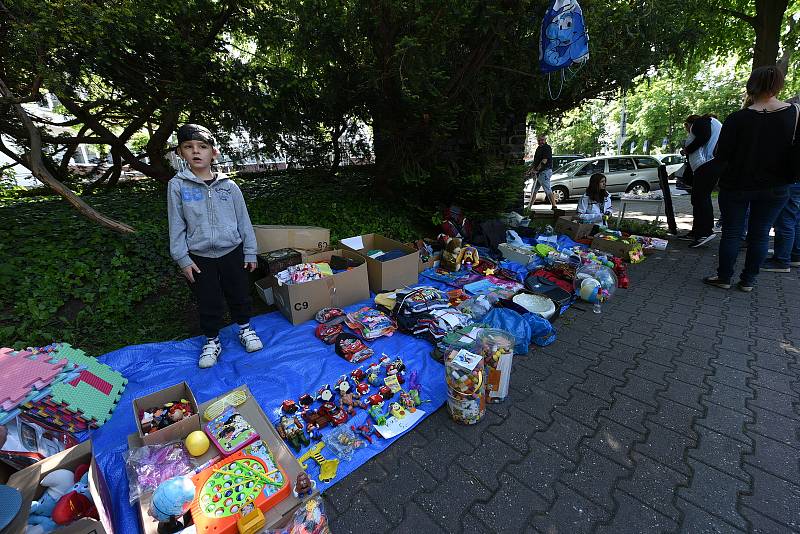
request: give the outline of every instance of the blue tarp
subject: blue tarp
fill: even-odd
[[[302,393],[312,393],[323,384],[333,384],[338,377],[353,370],[356,366],[337,356],[332,346],[325,344],[313,335],[316,322],[312,321],[293,327],[278,311],[253,318],[251,323],[264,343],[264,350],[248,355],[239,344],[234,326],[221,331],[223,352],[217,366],[207,370],[197,368],[197,360],[204,338],[198,337],[182,341],[171,341],[126,347],[103,356],[99,359],[122,373],[130,381],[111,420],[91,434],[98,463],[105,476],[111,495],[116,532],[130,533],[139,531],[138,511],[130,506],[128,500],[128,482],[125,472],[123,455],[127,450],[127,436],[137,431],[131,404],[133,399],[185,380],[193,391],[198,402],[203,402],[243,384],[248,385],[255,399],[274,423],[277,419],[276,410],[283,399],[297,399]],[[430,357],[432,348],[429,342],[399,333],[369,343],[376,353],[362,365],[377,361],[383,352],[392,357],[402,356],[409,372],[417,369],[422,386],[422,399],[431,399],[420,407],[429,415],[446,401],[443,366]],[[351,461],[341,462],[335,483],[390,445],[395,439],[375,439],[373,444],[356,451]],[[362,424],[368,414],[360,409],[353,419],[356,425]],[[352,311],[372,301],[365,301],[345,309]],[[316,465],[310,461],[310,474],[317,475]],[[324,490],[332,485],[317,482],[319,489]],[[323,453],[329,458],[334,456],[326,449]]]

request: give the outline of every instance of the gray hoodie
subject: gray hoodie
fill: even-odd
[[[210,187],[188,169],[178,173],[168,182],[168,214],[170,245],[170,254],[181,269],[193,263],[188,252],[203,257],[214,258],[221,257],[235,249],[239,244],[243,243],[244,262],[256,262],[257,245],[255,235],[241,191],[237,185],[222,173],[218,173],[216,180]]]

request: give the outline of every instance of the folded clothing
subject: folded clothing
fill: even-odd
[[[385,335],[390,337],[397,328],[395,322],[388,316],[379,310],[365,306],[358,310],[347,314],[347,326],[363,336],[366,340],[374,339]]]
[[[304,263],[291,266],[275,275],[279,283],[283,285],[298,284],[314,280],[320,279],[326,276],[331,276],[333,273],[330,267],[327,263]]]
[[[408,252],[403,250],[398,249],[394,249],[377,256],[375,259],[382,262],[389,261],[404,256],[408,254]]]

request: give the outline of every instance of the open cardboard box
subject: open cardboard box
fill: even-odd
[[[369,289],[376,293],[383,291],[389,291],[417,284],[420,270],[419,259],[419,252],[414,247],[385,237],[378,234],[367,234],[348,238],[340,240],[343,247],[357,253],[366,259],[369,276]],[[387,261],[382,262],[367,256],[367,252],[376,248],[386,252],[397,249],[407,252],[407,255]]]
[[[3,532],[14,533],[24,532],[29,517],[31,501],[40,499],[46,489],[39,485],[40,480],[49,473],[57,469],[66,469],[73,470],[81,464],[89,463],[89,492],[98,512],[99,520],[84,518],[52,531],[58,534],[113,534],[113,523],[109,514],[111,501],[101,472],[96,464],[92,451],[92,442],[89,440],[45,459],[10,476],[7,484],[19,490],[22,495],[22,508],[15,519]]]
[[[557,219],[555,227],[555,233],[559,235],[566,235],[575,241],[581,239],[590,235],[595,225],[592,223],[582,223],[577,221],[573,221],[571,217],[563,216]]]
[[[254,225],[253,225],[257,242],[257,253],[263,253],[286,248],[292,248],[304,252],[326,250],[330,247],[330,230],[325,228],[310,226],[255,225]]]
[[[147,445],[161,444],[184,437],[194,430],[200,430],[200,417],[198,413],[198,405],[191,390],[186,382],[181,382],[145,396],[134,399],[132,403],[136,424],[140,439]],[[166,403],[179,401],[183,399],[188,400],[193,410],[194,414],[148,435],[143,432],[139,415],[142,410],[150,410],[162,406]]]
[[[537,254],[531,250],[519,247],[506,243],[502,243],[498,245],[498,249],[504,259],[520,264],[524,266],[528,265]]]
[[[620,240],[606,240],[598,235],[593,238],[590,247],[593,249],[613,255],[620,258],[626,262],[630,262],[630,252],[639,244],[630,243],[626,243]]]
[[[289,483],[293,486],[298,474],[302,471],[302,467],[277,432],[253,397],[247,385],[242,385],[230,391],[241,390],[247,394],[247,400],[236,408],[257,432],[270,449],[276,462],[282,466],[287,475]],[[316,488],[310,497],[298,498],[291,494],[264,514],[266,521],[266,528],[279,528],[285,525],[299,506],[308,499],[319,495]],[[145,534],[157,534],[158,524],[156,520],[149,515],[148,511],[153,493],[147,493],[140,498],[139,503],[140,520]],[[196,465],[201,466],[214,459],[219,454],[212,443],[208,453],[195,459]],[[131,434],[128,438],[128,447],[140,447],[143,443],[137,434]],[[227,393],[200,404],[200,414],[209,405],[216,400],[226,395]],[[185,439],[185,435],[178,439]]]
[[[277,285],[277,279],[273,278],[272,291],[275,303],[286,318],[294,325],[299,324],[314,318],[316,312],[325,307],[337,307],[341,308],[365,299],[369,298],[369,282],[367,264],[361,256],[349,250],[332,250],[313,255],[308,258],[308,262],[329,262],[332,256],[337,255],[359,261],[361,264],[349,270],[319,279],[299,284],[283,285]]]

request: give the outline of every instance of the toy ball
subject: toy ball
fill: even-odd
[[[152,516],[161,522],[166,522],[175,517],[179,517],[186,513],[195,497],[195,487],[190,477],[180,476],[169,479],[158,486],[153,494],[150,510]]]
[[[596,302],[602,289],[604,295],[604,299],[610,298],[615,292],[618,286],[618,280],[616,275],[613,270],[603,265],[596,263],[590,263],[581,267],[577,270],[574,282],[575,293],[584,301],[592,303]]]
[[[203,431],[196,430],[190,433],[186,438],[184,443],[187,450],[192,456],[198,457],[206,453],[210,447],[210,443],[209,439]]]

